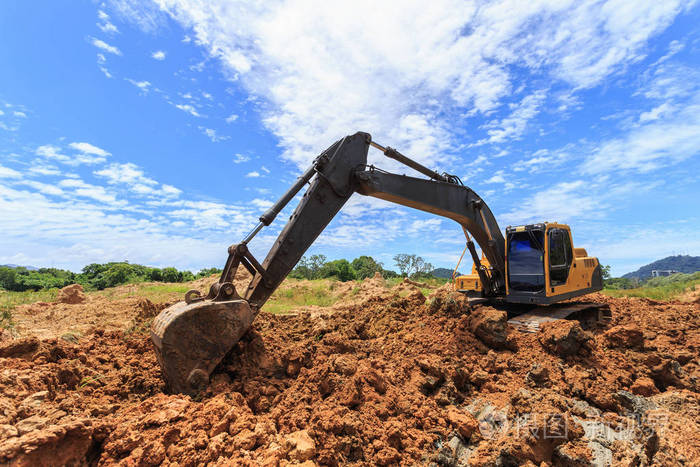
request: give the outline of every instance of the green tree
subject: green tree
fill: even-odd
[[[337,260],[325,263],[320,272],[320,276],[324,278],[335,276],[339,280],[344,282],[356,279],[356,274],[350,263],[345,259]]]
[[[434,269],[432,264],[427,262],[421,257],[414,254],[398,254],[394,256],[394,261],[402,276],[411,277],[416,276],[423,277],[428,276],[430,272]]]
[[[375,273],[378,272],[382,273],[383,268],[381,263],[376,261],[370,256],[364,256],[364,255],[354,259],[351,264],[356,273],[357,279],[362,279],[374,276]]]
[[[321,271],[326,263],[326,256],[320,254],[318,255],[313,255],[309,257],[302,257],[297,266],[290,275],[290,277],[302,279],[317,279],[321,277]]]
[[[606,266],[601,266],[601,272],[603,281],[607,281],[611,278],[611,274],[610,269],[611,271],[611,266],[609,265],[604,265]]]
[[[173,267],[167,267],[162,269],[163,282],[181,282],[181,276],[177,269]]]
[[[148,278],[149,280],[158,282],[163,280],[163,275],[161,269],[157,268],[151,268],[148,272]]]
[[[7,290],[15,290],[16,284],[16,273],[13,268],[5,267],[0,267],[0,287],[1,287]]]
[[[212,268],[208,268],[202,269],[196,274],[196,278],[208,277],[209,276],[216,274],[220,274],[222,273],[222,269],[221,269],[213,267]]]

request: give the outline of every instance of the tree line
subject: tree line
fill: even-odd
[[[290,274],[291,278],[306,279],[317,279],[334,277],[341,281],[359,280],[371,277],[378,273],[384,278],[399,277],[423,278],[432,276],[433,265],[415,254],[396,254],[393,259],[398,272],[384,268],[382,263],[369,256],[361,256],[350,261],[343,259],[328,261],[325,255],[318,255],[304,256]]]
[[[22,291],[64,287],[70,284],[77,283],[90,290],[101,290],[105,288],[129,283],[150,281],[161,282],[186,282],[221,272],[221,269],[213,268],[203,269],[195,274],[188,270],[180,271],[173,267],[157,268],[123,262],[111,262],[102,264],[93,263],[84,267],[80,273],[54,268],[28,269],[24,267],[14,267],[0,266],[0,287],[6,290],[15,291]]]
[[[222,269],[214,268],[203,269],[196,273],[186,270],[180,271],[173,267],[158,268],[125,262],[93,263],[83,267],[80,273],[56,268],[29,269],[25,267],[0,266],[0,288],[11,291],[20,291],[61,288],[74,283],[80,284],[87,290],[99,290],[124,284],[149,281],[156,282],[185,282],[219,273]],[[369,256],[361,256],[351,261],[344,259],[330,261],[323,255],[304,256],[289,276],[294,278],[305,279],[335,278],[341,281],[361,279],[374,276],[377,272],[386,278],[403,276],[415,278],[430,277],[433,266],[419,256],[408,254],[398,254],[393,258],[398,272],[385,269],[382,263]]]

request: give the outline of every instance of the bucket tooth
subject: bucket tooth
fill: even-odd
[[[179,302],[163,310],[154,320],[151,327],[151,337],[155,347],[158,360],[162,369],[167,388],[171,392],[195,395],[207,386],[210,374],[228,352],[240,339],[250,327],[257,313],[244,299],[223,301],[202,300],[190,303]]]

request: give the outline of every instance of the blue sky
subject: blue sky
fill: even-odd
[[[427,10],[421,2],[263,2],[163,0],[147,1],[70,2],[5,0],[0,9],[0,262],[79,269],[87,263],[125,260],[152,265],[194,269],[224,265],[227,245],[237,242],[316,155],[341,136],[360,130],[433,168],[456,174],[488,202],[502,227],[541,220],[570,223],[576,246],[584,246],[618,275],[670,254],[700,254],[700,28],[700,7],[693,1],[529,2],[432,2]],[[453,267],[465,243],[455,222],[356,195],[308,252],[337,258],[371,254],[390,268],[395,253],[417,253],[437,266]],[[282,216],[251,244],[261,260],[287,217]],[[370,161],[385,169],[412,174],[375,151]]]

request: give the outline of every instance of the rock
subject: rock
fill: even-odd
[[[526,380],[537,386],[542,386],[546,385],[549,381],[549,370],[545,367],[537,363],[534,363],[526,376]]]
[[[660,393],[656,387],[654,382],[651,378],[647,377],[641,377],[634,381],[630,389],[632,393],[638,395],[647,397]]]
[[[316,455],[316,445],[313,439],[309,435],[308,430],[299,430],[288,435],[284,438],[283,447],[287,453],[287,455],[290,459],[302,462],[309,460]]]
[[[15,437],[5,440],[0,440],[0,465],[26,466],[43,465],[82,465],[87,464],[86,456],[91,445],[93,429],[89,419],[76,419],[34,430],[19,437]]]
[[[638,396],[626,391],[618,391],[614,396],[621,406],[626,409],[628,415],[636,417],[636,419],[640,420],[644,419],[645,414],[649,411],[657,408],[656,404],[650,400],[644,397]]]
[[[387,384],[383,376],[376,370],[372,368],[365,368],[361,373],[361,377],[363,382],[375,389],[378,394],[385,394],[387,389]]]
[[[42,428],[49,424],[49,419],[35,415],[24,419],[18,422],[15,426],[20,436]]]
[[[482,370],[476,370],[471,376],[471,381],[478,387],[480,387],[490,380],[489,374],[486,371]]]
[[[139,460],[139,465],[154,466],[160,465],[165,458],[166,454],[165,449],[162,443],[158,441],[152,441],[145,446],[142,454]]]
[[[604,337],[610,347],[631,348],[635,348],[639,349],[643,347],[644,339],[642,331],[636,325],[630,324],[632,325],[622,325],[616,326],[608,330],[604,333]]]
[[[544,323],[540,327],[540,333],[538,338],[543,347],[551,353],[564,357],[577,354],[581,349],[585,347],[592,338],[583,330],[577,321],[562,320]]]
[[[459,433],[464,439],[469,439],[478,430],[479,426],[477,420],[473,417],[471,413],[465,411],[461,411],[455,408],[450,408],[448,411],[448,419],[450,423]]]
[[[255,446],[257,441],[257,437],[253,431],[249,429],[242,429],[234,438],[234,448],[239,449],[252,450]]]
[[[497,349],[505,347],[507,342],[507,315],[505,311],[499,310],[489,307],[480,307],[471,314],[469,321],[469,327],[472,333],[479,339],[488,346]]]
[[[378,465],[385,466],[395,464],[401,459],[399,452],[395,449],[391,447],[385,447],[375,454],[375,459]]]
[[[664,390],[669,386],[674,386],[682,389],[685,386],[682,380],[684,373],[679,363],[675,360],[668,359],[652,368],[652,377],[657,385]]]
[[[7,340],[0,342],[0,357],[7,358],[18,358],[31,356],[39,347],[40,342],[37,337],[33,337],[28,337],[19,339]]]
[[[84,293],[83,288],[80,284],[72,284],[60,289],[57,299],[57,302],[61,303],[70,304],[78,304],[86,302],[86,297]]]
[[[553,455],[554,465],[557,465],[569,467],[583,467],[592,465],[592,458],[591,449],[588,447],[579,443],[570,442],[557,446],[554,450]]]
[[[336,373],[347,376],[352,376],[357,370],[358,363],[357,359],[354,355],[348,354],[339,354],[333,361],[333,371]]]
[[[11,437],[15,437],[20,435],[16,427],[13,426],[8,424],[0,424],[0,439],[7,439]]]

